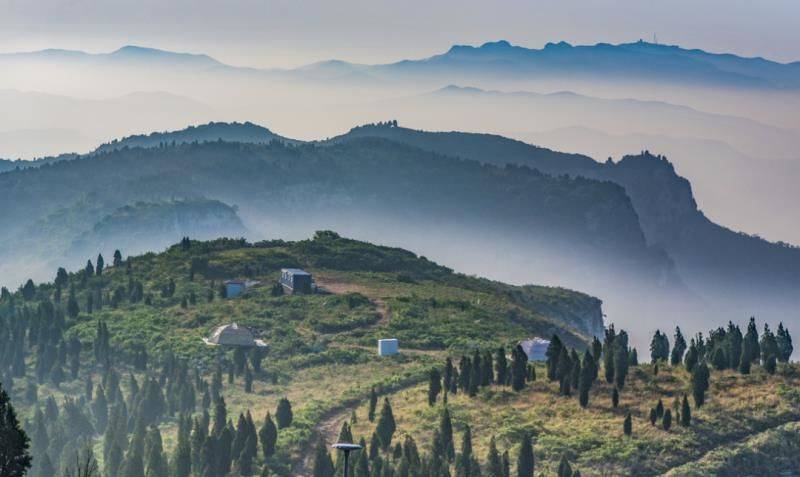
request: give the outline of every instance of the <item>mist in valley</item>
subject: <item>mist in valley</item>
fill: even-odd
[[[337,136],[360,124],[396,118],[402,126],[433,131],[466,131],[498,134],[561,151],[586,154],[601,162],[646,150],[667,156],[681,176],[689,179],[700,210],[711,219],[734,230],[795,244],[800,243],[796,210],[800,197],[795,183],[800,176],[799,93],[734,87],[712,88],[699,85],[593,79],[487,75],[475,70],[468,74],[406,72],[394,75],[391,69],[331,62],[295,69],[256,69],[231,67],[208,57],[161,55],[145,49],[125,48],[111,54],[82,56],[58,52],[0,57],[3,70],[11,73],[0,78],[0,97],[5,115],[0,121],[0,157],[28,159],[65,152],[87,153],[103,143],[134,134],[171,130],[214,121],[251,121],[287,138],[309,141]],[[760,301],[758,284],[747,298],[710,286],[701,294],[687,284],[705,279],[683,276],[675,270],[646,284],[616,267],[615,257],[604,260],[552,240],[543,241],[462,221],[416,223],[375,216],[352,220],[345,217],[318,215],[297,220],[261,213],[257,204],[239,204],[244,227],[183,228],[145,239],[128,238],[123,251],[126,255],[162,249],[186,235],[196,238],[245,235],[250,241],[268,238],[304,239],[321,229],[332,229],[346,236],[409,249],[460,272],[516,284],[532,283],[576,289],[603,299],[607,322],[630,331],[633,343],[645,354],[654,328],[671,333],[678,323],[687,336],[731,320],[744,325],[751,315],[776,327],[780,320],[800,329],[796,299],[775,300],[772,290]],[[111,243],[62,250],[38,260],[6,258],[0,265],[0,282],[12,288],[27,279],[50,280],[57,266],[81,267],[100,252],[108,257],[114,252]]]

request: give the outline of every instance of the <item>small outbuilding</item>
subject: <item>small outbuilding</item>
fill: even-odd
[[[260,284],[260,281],[254,280],[228,280],[224,282],[226,289],[226,298],[234,298],[244,293],[249,289]]]
[[[398,354],[399,350],[399,344],[398,339],[379,339],[378,342],[378,356],[389,356]]]
[[[519,343],[528,358],[528,362],[541,361],[546,361],[546,351],[550,344],[550,341],[539,337],[535,337],[530,339],[524,340]]]
[[[240,326],[236,323],[224,325],[215,328],[208,338],[202,338],[207,345],[216,346],[247,347],[264,347],[268,346],[261,339],[256,339],[254,334],[248,327]]]
[[[293,268],[285,268],[281,270],[280,284],[291,294],[308,294],[313,292],[313,279],[311,274],[301,269]]]

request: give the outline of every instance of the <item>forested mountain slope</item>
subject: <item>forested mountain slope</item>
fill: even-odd
[[[128,148],[97,153],[77,160],[0,175],[0,200],[13,200],[16,206],[2,210],[0,238],[12,249],[24,254],[21,237],[33,238],[24,233],[34,222],[86,197],[107,207],[123,207],[136,202],[200,196],[237,206],[246,222],[268,221],[306,230],[310,227],[347,223],[375,228],[377,223],[404,224],[412,230],[424,230],[429,224],[494,234],[499,239],[522,241],[535,252],[538,248],[544,254],[555,247],[570,247],[573,264],[590,270],[596,260],[613,260],[623,273],[647,277],[652,283],[671,275],[671,265],[662,252],[647,247],[638,218],[624,190],[615,184],[582,178],[554,177],[524,166],[510,164],[500,167],[441,155],[381,138],[362,138],[324,147],[314,144],[287,145],[283,143],[257,144],[214,142],[169,145],[153,148]],[[549,254],[549,260],[562,260],[558,254]]]

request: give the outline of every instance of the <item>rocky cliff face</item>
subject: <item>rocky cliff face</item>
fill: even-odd
[[[523,292],[514,297],[515,301],[520,305],[537,313],[568,325],[588,337],[596,336],[601,337],[604,332],[604,324],[602,307],[603,301],[593,296],[580,293],[570,292],[568,298],[564,289],[529,285],[522,287]]]

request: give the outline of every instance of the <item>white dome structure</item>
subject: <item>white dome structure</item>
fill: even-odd
[[[260,347],[266,347],[266,344],[261,340],[255,338],[252,332],[249,328],[240,326],[236,323],[232,323],[215,328],[209,338],[202,338],[207,345],[216,346]]]

